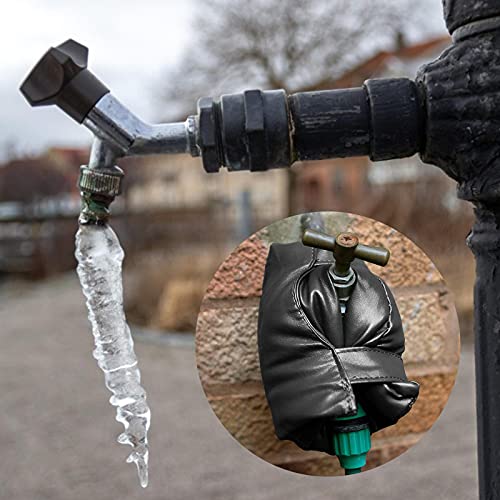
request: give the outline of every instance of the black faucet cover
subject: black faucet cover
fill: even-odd
[[[358,278],[344,317],[341,315],[337,296],[329,270],[334,261],[330,252],[305,247],[302,243],[272,244],[266,266],[259,315],[258,336],[261,373],[276,432],[278,438],[292,440],[303,449],[323,451],[333,454],[331,434],[334,419],[355,414],[359,402],[367,413],[371,431],[374,432],[395,423],[410,410],[418,395],[419,387],[417,383],[408,381],[401,356],[404,351],[405,340],[401,320],[394,297],[385,283],[370,271],[363,262],[355,260],[352,266]]]

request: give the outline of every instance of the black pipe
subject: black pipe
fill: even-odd
[[[412,156],[419,151],[421,144],[420,132],[423,128],[423,101],[420,97],[414,82],[405,78],[397,79],[380,79],[368,80],[362,88],[293,94],[289,99],[291,120],[293,125],[293,142],[296,158],[300,160],[317,160],[331,158],[362,156],[368,156],[374,161]],[[393,119],[396,114],[398,119]]]
[[[361,88],[299,93],[287,97],[284,91],[267,91],[253,90],[239,94],[223,95],[218,102],[208,98],[201,99],[198,106],[200,131],[199,144],[205,169],[209,172],[217,172],[222,165],[233,171],[245,170],[258,171],[288,167],[298,160],[316,160],[341,157],[368,156],[374,161],[412,156],[421,149],[424,118],[424,101],[415,83],[406,78],[369,80]]]
[[[348,89],[302,93],[293,95],[289,98],[291,119],[293,124],[293,142],[297,159],[302,160],[315,160],[353,156],[364,156],[370,153],[370,126],[369,103],[364,88]]]

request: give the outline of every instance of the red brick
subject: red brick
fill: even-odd
[[[391,251],[391,259],[388,265],[384,268],[372,265],[368,266],[387,283],[391,287],[403,287],[443,283],[443,278],[432,262],[419,247],[404,235],[384,224],[361,216],[353,216],[354,220],[348,229],[358,235],[362,243],[375,246],[383,246]]]
[[[203,384],[216,384],[248,382],[253,380],[260,381],[261,377],[258,354],[257,337],[258,306],[250,307],[210,308],[205,308],[199,313],[196,334],[196,354],[199,376]]]
[[[234,250],[218,269],[209,285],[205,296],[205,300],[210,299],[214,300],[221,299],[237,299],[253,297],[260,297],[262,290],[262,283],[268,252],[268,248],[264,242],[257,236],[253,235]]]
[[[429,430],[434,424],[442,412],[447,402],[454,385],[456,377],[456,372],[438,373],[426,375],[414,373],[409,369],[408,374],[409,379],[420,383],[420,394],[411,411],[396,424],[379,432],[374,435],[374,439],[382,439],[410,434],[423,433]]]
[[[433,289],[429,287],[423,287],[416,290],[403,290],[402,295],[398,289],[395,290],[397,304],[402,318],[405,334],[406,349],[403,358],[407,369],[416,366],[421,368],[430,366],[456,368],[460,358],[460,337],[458,319],[451,295],[445,288]]]
[[[344,471],[341,467],[337,458],[323,453],[312,453],[309,455],[290,457],[286,460],[282,462],[276,461],[274,464],[284,469],[297,473],[314,476],[344,476]],[[367,457],[367,464],[363,471],[371,470],[396,458],[405,452],[418,441],[421,436],[417,436],[411,435],[397,441],[389,440],[382,442],[374,442],[372,448]]]

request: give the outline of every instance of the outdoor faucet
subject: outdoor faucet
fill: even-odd
[[[87,69],[88,49],[75,41],[69,40],[45,53],[21,86],[21,91],[32,106],[57,105],[79,123],[85,125],[95,136],[89,165],[82,168],[79,184],[84,203],[81,221],[93,222],[107,219],[109,205],[120,192],[123,172],[115,166],[115,161],[121,157],[137,155],[185,153],[201,157],[204,169],[209,173],[218,172],[222,166],[231,171],[259,171],[289,167],[296,161],[367,155],[376,160],[411,156],[419,150],[421,139],[420,129],[423,122],[423,104],[416,84],[407,78],[367,81],[362,88],[300,93],[288,96],[284,90],[261,91],[253,90],[221,96],[219,100],[205,97],[198,101],[197,116],[189,116],[184,123],[146,124],[130,111],[111,94],[108,88]],[[391,120],[391,112],[400,108],[399,121]]]
[[[387,265],[390,259],[390,251],[384,248],[367,246],[359,243],[358,237],[352,233],[341,233],[336,238],[320,232],[308,229],[303,234],[302,241],[304,245],[332,252],[336,262],[331,266],[330,271],[339,301],[341,313],[344,315],[347,309],[348,302],[356,283],[356,275],[351,265],[354,260],[358,259],[384,267]]]
[[[115,165],[116,160],[122,157],[142,154],[191,152],[196,155],[194,148],[196,126],[193,116],[184,123],[151,125],[144,122],[132,113],[111,94],[108,88],[87,69],[88,48],[72,40],[69,40],[59,46],[49,49],[29,74],[21,86],[21,91],[32,106],[57,105],[70,116],[93,132],[95,137],[92,147],[88,166],[82,166],[79,182],[83,203],[80,222],[97,222],[106,220],[109,214],[109,205],[121,191],[123,171]]]

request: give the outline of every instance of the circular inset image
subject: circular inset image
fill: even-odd
[[[380,466],[400,455],[416,443],[432,426],[444,408],[455,381],[460,353],[458,319],[451,295],[435,265],[413,242],[394,229],[376,221],[352,214],[327,212],[292,217],[275,223],[254,234],[233,251],[216,272],[203,299],[196,332],[196,352],[199,375],[208,401],[220,421],[241,445],[268,462],[288,470],[309,475],[351,475]]]

